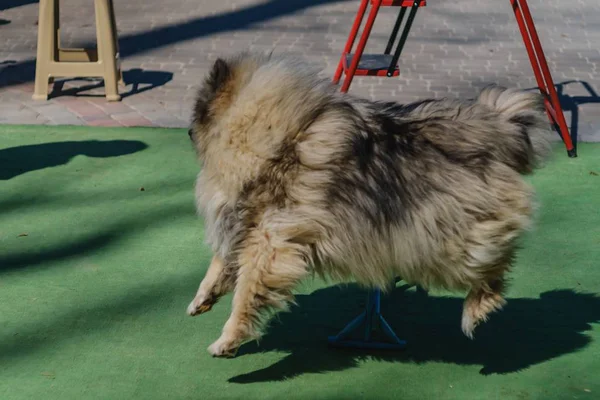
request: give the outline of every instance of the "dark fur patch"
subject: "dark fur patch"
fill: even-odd
[[[199,90],[194,108],[193,118],[195,123],[200,124],[204,124],[208,123],[209,115],[209,108],[210,104],[217,94],[219,90],[231,77],[231,68],[225,61],[219,58],[216,61],[206,79],[203,86]]]
[[[219,58],[216,61],[210,74],[207,82],[210,87],[216,92],[219,88],[222,85],[228,80],[231,73],[231,71],[228,65],[224,60]]]
[[[269,206],[284,207],[285,203],[288,199],[287,191],[288,191],[287,185],[293,182],[290,175],[297,172],[299,165],[295,142],[291,140],[287,140],[283,142],[273,158],[265,162],[257,178],[250,181],[246,182],[240,195],[240,204],[246,204],[256,206],[263,208]],[[256,209],[252,214],[256,215]]]
[[[517,114],[509,119],[510,122],[518,126],[520,135],[521,142],[514,146],[511,151],[512,157],[507,163],[521,173],[530,173],[533,169],[534,165],[533,156],[534,152],[533,145],[529,136],[529,132],[536,124],[537,116],[524,114]]]
[[[523,137],[528,149],[529,150],[533,151],[532,144],[529,135],[528,130],[535,126],[536,120],[534,116],[524,115],[523,114],[514,116],[509,121],[516,124],[521,127],[520,132]]]
[[[410,114],[418,108],[424,105],[440,101],[435,99],[428,99],[424,100],[406,104],[401,104],[394,102],[376,102],[373,104],[383,112],[389,114],[397,116],[401,116]]]
[[[374,227],[382,229],[403,222],[414,206],[424,199],[430,188],[426,182],[409,180],[403,171],[404,168],[413,169],[408,165],[417,153],[417,132],[410,128],[411,124],[382,112],[372,115],[373,122],[356,129],[350,141],[345,161],[357,167],[342,166],[336,171],[335,180],[329,189],[328,198],[331,206],[344,205],[361,211]]]

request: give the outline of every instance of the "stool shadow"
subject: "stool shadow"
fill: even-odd
[[[569,111],[571,112],[571,120],[569,125],[570,137],[576,150],[577,147],[579,128],[579,105],[592,103],[593,104],[600,104],[600,97],[596,91],[589,82],[575,79],[572,80],[556,83],[555,86],[559,100],[563,113]],[[572,96],[565,93],[569,85],[573,85],[574,84],[580,84],[587,93],[587,95],[576,96]],[[525,89],[531,91],[539,91],[538,86]],[[560,135],[560,129],[555,124],[556,132]]]
[[[106,141],[92,140],[84,141],[67,141],[27,145],[0,149],[0,180],[7,180],[29,172],[67,164],[74,156],[81,155],[97,158],[117,157],[135,153],[145,149],[149,146],[143,142],[134,140],[110,140]]]
[[[120,89],[121,98],[124,98],[151,90],[157,87],[162,86],[171,81],[173,77],[173,73],[165,71],[158,71],[144,70],[139,68],[135,68],[127,71],[123,71],[123,79],[126,86],[131,86],[128,91],[124,92]],[[63,79],[55,81],[52,92],[49,94],[49,98],[53,98],[61,96],[94,97],[104,97],[104,93],[84,93],[86,92],[104,87],[104,81],[93,78],[74,78],[70,79]],[[93,82],[93,83],[73,88],[74,87],[65,88],[65,84],[71,82],[77,82],[75,81]]]
[[[573,143],[576,148],[577,143],[579,124],[579,105],[593,103],[600,104],[600,97],[591,85],[591,84],[585,81],[577,80],[572,80],[568,81],[562,82],[555,85],[561,106],[564,111],[571,111],[571,117],[570,130]],[[568,85],[580,84],[588,94],[584,96],[571,96],[565,93]]]
[[[237,357],[249,354],[274,351],[288,353],[284,358],[269,367],[233,377],[228,380],[234,383],[248,383],[285,380],[307,373],[319,373],[343,370],[356,367],[364,360],[420,364],[428,362],[441,362],[462,365],[481,365],[480,373],[484,375],[516,372],[551,359],[582,349],[590,343],[592,338],[584,333],[591,330],[591,323],[600,322],[600,297],[564,289],[545,292],[538,298],[510,298],[504,310],[493,315],[488,322],[478,327],[472,342],[459,331],[463,298],[429,296],[417,291],[399,288],[382,298],[382,312],[401,339],[408,340],[407,349],[400,351],[385,351],[329,348],[327,344],[327,335],[334,335],[362,310],[364,293],[353,285],[342,289],[334,287],[318,290],[311,294],[297,296],[298,306],[289,313],[281,314],[258,344],[252,342],[241,347]]]

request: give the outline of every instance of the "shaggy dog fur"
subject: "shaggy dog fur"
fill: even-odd
[[[243,342],[258,338],[270,312],[286,308],[295,285],[310,273],[343,281],[354,280],[365,286],[388,289],[396,276],[421,286],[469,291],[464,304],[462,331],[471,338],[475,326],[505,303],[502,294],[515,249],[515,240],[531,222],[533,191],[520,176],[533,171],[546,153],[549,128],[540,95],[496,87],[483,90],[477,99],[468,101],[428,100],[406,105],[389,102],[373,102],[343,94],[328,81],[318,78],[317,72],[300,61],[286,57],[243,54],[229,60],[218,59],[199,92],[190,135],[202,165],[196,187],[197,206],[205,220],[206,236],[215,256],[187,312],[192,316],[208,311],[222,295],[234,290],[232,311],[220,338],[208,348],[214,356],[232,356]]]

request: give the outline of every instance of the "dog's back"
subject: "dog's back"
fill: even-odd
[[[529,173],[542,162],[548,151],[549,126],[545,119],[540,98],[537,94],[494,87],[483,90],[478,99],[473,101],[429,100],[413,104],[373,103],[350,99],[365,125],[354,129],[341,160],[352,160],[341,164],[329,194],[331,208],[337,215],[348,243],[341,245],[337,236],[325,248],[345,249],[334,255],[334,264],[354,265],[351,274],[372,285],[383,286],[382,280],[390,280],[392,271],[409,281],[429,286],[471,290],[466,302],[463,320],[463,331],[470,337],[476,324],[487,318],[487,314],[503,305],[504,274],[509,270],[514,254],[514,241],[529,225],[533,209],[531,189],[519,175]]]
[[[432,100],[406,105],[400,105],[393,103],[384,103],[382,108],[372,110],[380,117],[386,117],[396,122],[398,126],[410,127],[413,135],[420,135],[422,140],[430,142],[443,156],[462,164],[477,165],[491,161],[498,161],[511,167],[520,173],[531,173],[533,169],[541,164],[549,152],[548,122],[543,112],[543,103],[540,94],[493,86],[483,90],[475,101],[441,100]]]

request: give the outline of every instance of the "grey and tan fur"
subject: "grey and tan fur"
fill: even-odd
[[[260,337],[262,328],[272,312],[283,309],[293,299],[292,290],[301,279],[313,273],[340,281],[354,280],[365,286],[388,289],[395,276],[422,286],[468,291],[462,318],[462,331],[471,338],[477,324],[486,320],[489,313],[502,307],[505,278],[515,251],[515,241],[531,222],[533,190],[520,176],[533,170],[547,154],[549,130],[539,95],[496,87],[485,89],[475,101],[429,100],[407,105],[369,101],[338,93],[338,88],[317,76],[317,71],[294,58],[244,54],[226,61],[218,59],[199,92],[190,134],[202,166],[196,185],[197,206],[205,220],[206,236],[215,256],[187,312],[192,316],[208,311],[223,294],[234,291],[232,310],[219,339],[208,348],[214,356],[232,356],[242,343]]]

